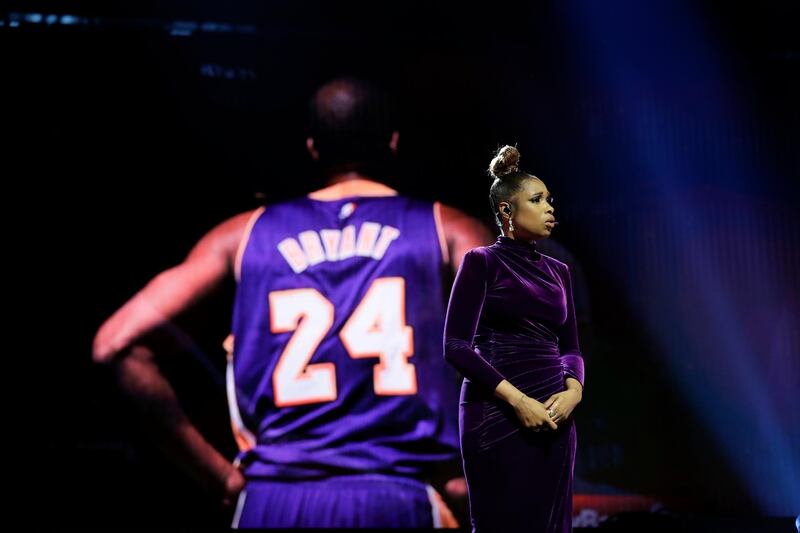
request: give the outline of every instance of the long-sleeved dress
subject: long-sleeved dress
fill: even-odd
[[[493,245],[470,250],[465,256],[453,285],[446,320],[444,342],[445,356],[465,377],[461,393],[459,420],[462,455],[467,483],[473,531],[571,532],[572,484],[576,446],[576,433],[572,417],[560,423],[558,429],[535,432],[523,428],[512,407],[493,396],[497,386],[504,378],[529,396],[543,403],[553,394],[565,390],[567,376],[584,383],[584,367],[579,348],[569,269],[566,264],[538,252],[535,244],[500,236]]]

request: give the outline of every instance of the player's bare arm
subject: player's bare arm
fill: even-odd
[[[446,241],[447,241],[451,268],[453,273],[457,272],[464,254],[470,249],[480,246],[488,245],[494,242],[494,237],[486,226],[477,219],[455,208],[440,203],[441,220]]]
[[[252,213],[248,212],[233,217],[218,225],[201,238],[182,263],[159,274],[109,318],[100,328],[93,341],[93,359],[100,363],[107,363],[127,350],[139,339],[170,321],[221,285],[224,280],[233,273],[236,252]]]

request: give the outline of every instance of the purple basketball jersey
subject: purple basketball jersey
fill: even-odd
[[[241,266],[233,319],[234,353],[231,379],[235,393],[234,420],[249,437],[251,447],[239,454],[249,478],[293,479],[321,477],[337,474],[373,472],[418,477],[437,462],[458,458],[457,419],[458,378],[442,358],[441,343],[445,304],[442,284],[443,252],[434,204],[401,196],[386,188],[390,195],[329,197],[312,195],[267,207],[255,219],[241,251]]]

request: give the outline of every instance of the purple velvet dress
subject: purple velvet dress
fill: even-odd
[[[444,343],[445,358],[464,375],[459,416],[462,455],[469,493],[470,514],[474,531],[571,532],[572,485],[577,435],[572,417],[559,425],[559,429],[536,432],[523,428],[513,409],[492,394],[504,378],[529,396],[543,402],[553,394],[564,390],[567,376],[584,383],[583,360],[579,349],[570,275],[567,265],[536,250],[535,244],[500,236],[493,245],[467,251],[454,283],[447,312]]]

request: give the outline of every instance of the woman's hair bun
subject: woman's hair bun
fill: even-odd
[[[519,167],[520,153],[515,147],[507,145],[499,149],[489,166],[489,172],[491,176],[501,179],[505,176],[514,173],[519,172]]]

